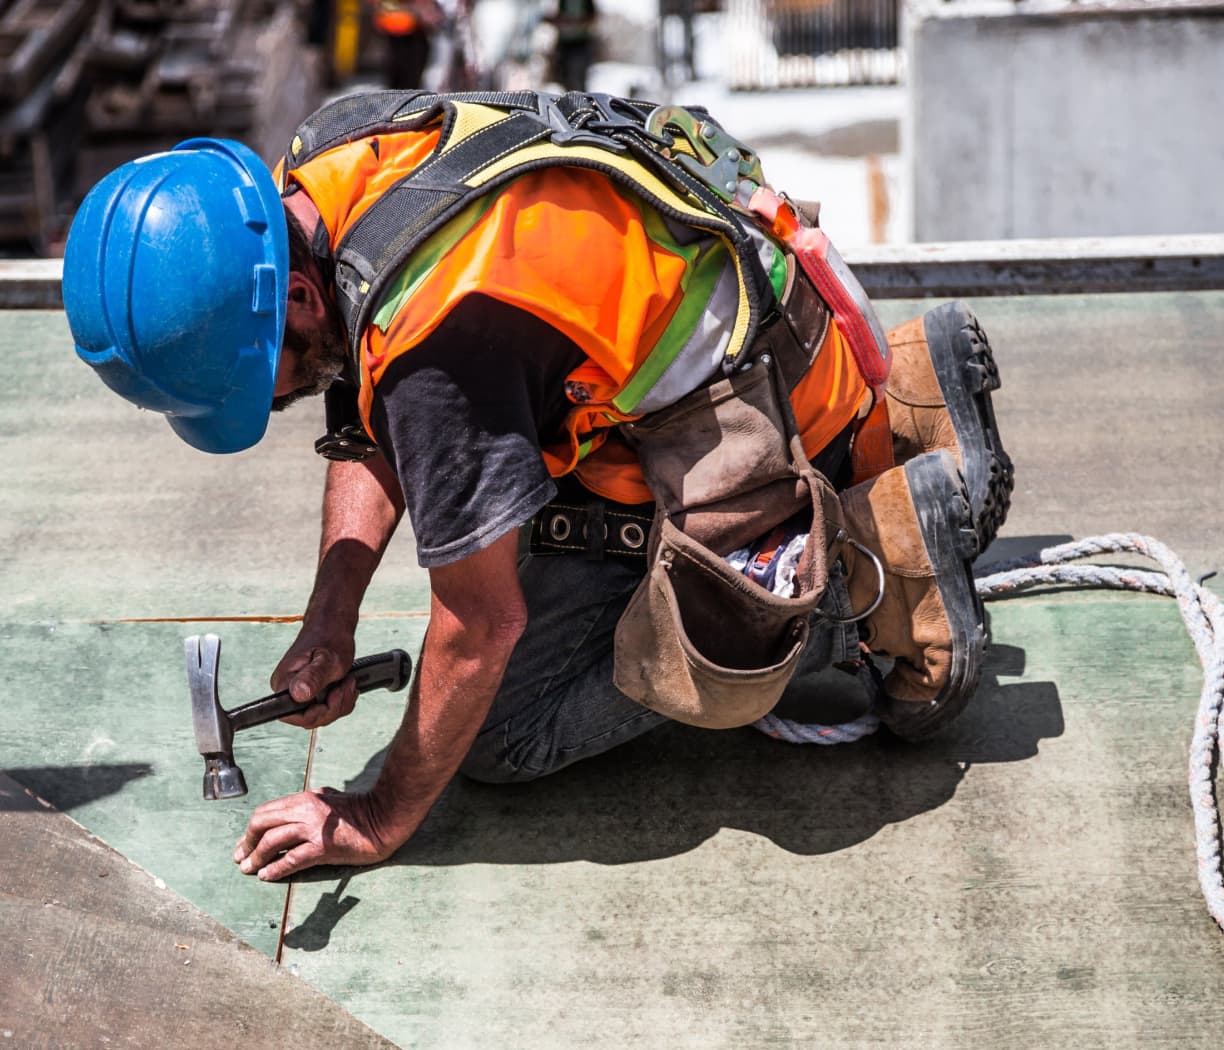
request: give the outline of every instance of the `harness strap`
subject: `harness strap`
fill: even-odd
[[[762,353],[772,354],[786,389],[791,391],[803,379],[815,360],[826,338],[831,320],[831,312],[797,264],[793,255],[787,255],[788,272],[786,284],[776,311],[762,326],[752,349],[754,359]]]
[[[350,346],[356,346],[385,285],[395,277],[400,266],[430,235],[474,199],[488,192],[488,187],[467,188],[466,181],[491,160],[548,137],[551,131],[520,112],[477,132],[425,162],[381,196],[342,239],[337,249],[336,287],[349,328]]]

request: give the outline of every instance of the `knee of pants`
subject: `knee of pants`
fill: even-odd
[[[471,780],[488,784],[502,784],[525,783],[538,779],[544,775],[528,769],[517,767],[509,761],[504,748],[494,739],[483,739],[479,735],[459,768],[459,773]],[[495,733],[488,736],[495,737],[500,735]]]

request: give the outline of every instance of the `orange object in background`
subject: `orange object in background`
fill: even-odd
[[[372,20],[376,30],[385,34],[396,36],[407,35],[417,30],[419,23],[416,13],[406,5],[394,2],[394,0],[378,0],[374,5]]]
[[[444,12],[435,0],[370,0],[373,27],[379,32],[389,36],[405,36],[420,32],[430,32],[438,27],[444,19]]]

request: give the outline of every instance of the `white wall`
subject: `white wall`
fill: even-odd
[[[907,10],[907,43],[911,99],[904,130],[904,147],[911,185],[910,211],[915,239],[925,241],[1061,236],[1224,232],[1224,3],[1196,3],[1098,6],[1055,3],[950,3]]]

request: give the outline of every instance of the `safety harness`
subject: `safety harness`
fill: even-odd
[[[743,365],[758,333],[791,309],[778,301],[762,255],[763,246],[784,243],[844,333],[863,379],[879,393],[889,372],[887,339],[864,292],[820,228],[797,205],[767,187],[756,154],[730,135],[703,109],[665,106],[603,94],[525,92],[485,92],[439,95],[426,91],[368,93],[342,98],[316,112],[297,131],[285,156],[284,177],[329,150],[367,137],[377,152],[377,135],[438,128],[438,140],[430,156],[379,196],[345,232],[326,261],[353,356],[353,379],[361,375],[361,338],[405,264],[428,239],[472,204],[525,173],[552,166],[578,166],[599,171],[668,218],[719,237],[730,249],[738,298],[729,339],[722,351],[721,370],[728,377]],[[375,448],[350,414],[348,424],[332,425],[315,446],[327,458],[366,458]],[[623,411],[643,413],[674,401],[661,386],[648,407],[641,390],[635,390],[635,407],[617,406]],[[329,417],[348,413],[350,392],[329,396]],[[821,344],[817,339],[799,339],[809,356],[793,372],[801,377]],[[642,376],[680,375],[666,356],[658,368],[642,368]]]
[[[334,250],[336,301],[354,353],[387,288],[409,257],[436,231],[476,199],[535,169],[563,165],[593,168],[642,197],[652,208],[685,224],[719,234],[733,250],[741,294],[733,334],[724,354],[723,369],[729,375],[775,302],[772,289],[744,215],[731,206],[743,177],[755,188],[763,182],[755,155],[730,137],[703,110],[686,110],[603,94],[523,92],[477,92],[441,96],[425,91],[373,93],[344,97],[314,113],[296,132],[285,157],[286,174],[330,149],[358,139],[440,125],[440,139],[432,156],[387,190],[347,231]]]

